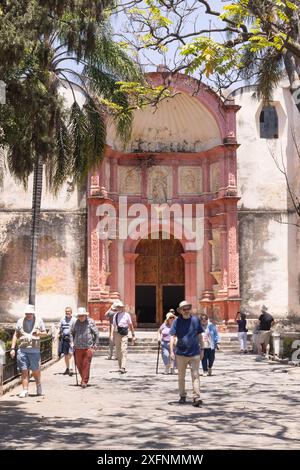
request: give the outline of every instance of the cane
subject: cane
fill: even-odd
[[[159,359],[160,349],[161,344],[159,340],[158,345],[157,357],[156,370],[156,374],[158,374]]]
[[[76,363],[75,348],[73,352],[74,362],[75,373],[76,379],[76,386],[80,385],[78,383],[77,368]]]

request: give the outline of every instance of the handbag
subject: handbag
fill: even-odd
[[[124,336],[128,335],[128,328],[126,327],[122,327],[118,325],[118,315],[120,314],[117,314],[116,317],[116,321],[117,329],[118,333],[122,336]]]

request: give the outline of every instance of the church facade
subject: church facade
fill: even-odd
[[[53,320],[61,316],[66,305],[88,305],[91,315],[98,321],[103,320],[104,313],[114,299],[121,297],[140,325],[161,323],[168,308],[174,308],[185,298],[190,301],[195,312],[205,311],[217,321],[233,321],[241,305],[255,316],[264,302],[277,318],[300,313],[299,296],[299,244],[296,217],[292,208],[283,168],[293,190],[297,193],[300,181],[297,158],[299,131],[299,113],[284,83],[276,91],[273,104],[266,106],[255,99],[252,87],[238,90],[224,102],[208,87],[186,76],[178,75],[170,83],[174,96],[160,102],[156,108],[150,107],[135,113],[131,140],[124,149],[110,126],[108,133],[107,146],[103,163],[88,177],[87,188],[79,190],[66,185],[56,200],[45,192],[43,198],[37,286],[37,306],[44,318]],[[30,243],[30,192],[25,193],[7,174],[0,196],[1,241],[0,276],[0,322],[14,318],[26,301]],[[162,73],[150,73],[149,78],[153,84],[161,84],[164,78]]]

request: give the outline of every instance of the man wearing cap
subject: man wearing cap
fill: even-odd
[[[119,372],[123,374],[126,372],[127,346],[128,348],[128,330],[131,329],[132,339],[132,344],[136,343],[135,342],[135,335],[130,313],[125,312],[125,308],[124,304],[121,300],[117,300],[114,304],[117,310],[117,311],[113,319],[113,323],[114,329],[117,359],[118,359]]]
[[[47,334],[44,323],[41,319],[37,318],[34,305],[28,304],[24,311],[24,317],[19,319],[17,322],[15,332],[13,337],[10,355],[13,359],[15,356],[15,351],[17,340],[19,343],[19,348],[17,354],[17,365],[22,375],[22,385],[23,389],[19,396],[20,398],[24,398],[28,396],[29,372],[31,370],[36,383],[36,394],[40,396],[43,395],[41,383],[40,360],[40,338],[48,335]]]
[[[77,319],[72,326],[71,331],[71,347],[74,347],[74,357],[77,368],[81,377],[81,387],[86,389],[89,379],[91,362],[94,350],[99,340],[99,333],[94,321],[88,317],[89,314],[84,307],[79,307],[77,313]]]
[[[182,301],[177,309],[179,316],[173,323],[170,332],[171,337],[170,344],[170,349],[171,359],[175,360],[174,349],[175,336],[177,338],[176,351],[176,357],[178,372],[178,381],[180,398],[179,403],[184,405],[186,402],[186,395],[185,383],[186,369],[190,364],[193,390],[193,406],[197,407],[201,406],[202,402],[200,398],[200,389],[199,368],[200,362],[203,358],[203,351],[204,347],[202,334],[204,331],[199,318],[191,314],[192,305],[186,301]]]
[[[113,354],[114,344],[115,343],[114,339],[114,335],[113,318],[117,311],[117,308],[114,301],[109,310],[105,313],[105,317],[109,322],[109,353],[107,359],[110,360],[113,358]]]
[[[70,362],[73,355],[73,350],[70,345],[70,333],[72,325],[75,321],[72,315],[72,308],[68,306],[65,309],[65,317],[61,319],[59,327],[59,336],[60,340],[59,349],[59,356],[63,354],[65,361],[66,369],[63,375],[68,375],[73,376],[72,370],[70,367]]]

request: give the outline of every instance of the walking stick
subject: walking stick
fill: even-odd
[[[76,386],[80,385],[78,383],[77,368],[76,363],[75,348],[73,353],[74,361],[75,374],[76,378]]]
[[[158,374],[159,359],[160,349],[161,344],[162,343],[158,342],[157,358],[156,369],[156,374]]]

